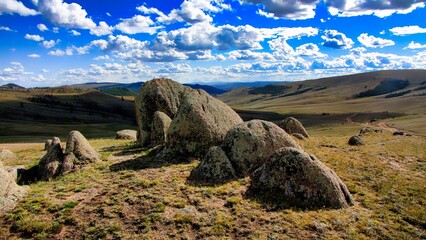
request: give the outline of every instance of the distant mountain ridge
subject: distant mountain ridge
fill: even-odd
[[[10,83],[0,86],[0,88],[5,89],[24,89],[26,88],[19,85],[13,83]]]

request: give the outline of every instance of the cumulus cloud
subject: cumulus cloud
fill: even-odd
[[[415,34],[426,33],[426,28],[422,28],[416,25],[413,25],[409,26],[397,27],[390,29],[390,32],[395,35],[408,35]]]
[[[316,44],[310,43],[306,43],[308,44],[304,44],[296,48],[295,53],[298,56],[305,56],[315,58],[323,58],[327,57],[327,54],[321,53],[319,48]]]
[[[363,45],[367,47],[376,48],[378,47],[381,48],[388,46],[392,46],[395,45],[395,42],[391,40],[380,38],[375,37],[373,36],[369,36],[368,33],[363,33],[357,37],[358,41]]]
[[[403,49],[419,49],[426,48],[426,44],[414,43],[416,42],[412,41]]]
[[[51,48],[53,47],[61,41],[59,39],[55,41],[54,40],[44,41],[42,42],[42,46],[46,48]]]
[[[25,79],[29,76],[33,75],[35,73],[30,72],[26,72],[23,65],[19,62],[11,62],[9,67],[3,68],[5,69],[0,70],[0,81],[5,81],[10,82]]]
[[[104,22],[100,22],[98,26],[92,19],[87,16],[86,10],[82,8],[79,4],[75,3],[66,3],[61,0],[39,0],[37,5],[39,10],[43,16],[53,23],[59,25],[63,27],[71,28],[90,29],[90,33],[97,36],[106,35],[112,33],[113,28],[109,26]]]
[[[70,30],[69,33],[70,33],[74,36],[80,36],[81,34],[81,33],[75,30]]]
[[[48,52],[49,55],[54,56],[65,56],[65,55],[69,56],[73,55],[73,52],[71,48],[67,48],[66,50],[62,50],[58,49],[54,50]]]
[[[30,78],[32,81],[36,81],[40,82],[41,81],[45,81],[46,80],[43,75],[39,74],[38,75],[30,77]]]
[[[169,63],[171,64],[166,64],[159,68],[156,72],[159,73],[175,73],[173,74],[180,73],[187,73],[192,72],[192,69],[190,65],[186,64],[173,64]]]
[[[37,28],[41,31],[43,31],[41,32],[45,31],[49,30],[46,25],[42,24],[37,24]]]
[[[66,27],[75,28],[89,29],[97,27],[93,20],[87,17],[87,12],[79,4],[75,3],[66,3],[61,0],[38,0],[38,8],[41,13],[51,22],[58,25]]]
[[[108,35],[111,34],[114,29],[113,27],[109,26],[106,22],[102,21],[100,21],[98,26],[95,27],[90,29],[90,34],[98,36]]]
[[[27,57],[34,58],[40,58],[40,55],[36,54],[30,54],[26,56],[29,56]]]
[[[14,13],[18,14],[22,16],[31,16],[36,15],[39,13],[37,11],[26,7],[22,2],[15,0],[4,0],[0,1],[0,15],[4,13],[9,14],[14,14]]]
[[[25,35],[25,39],[35,41],[42,41],[45,39],[41,36],[39,35],[35,35],[27,34]]]
[[[405,0],[401,1],[395,0],[360,0],[356,1],[334,0],[325,1],[329,8],[329,12],[333,15],[336,15],[344,17],[348,17],[366,15],[374,15],[381,18],[387,17],[393,14],[405,14],[409,13],[418,8],[422,8],[426,5],[422,1],[414,0]]]
[[[316,4],[320,1],[316,0],[290,0],[286,1],[266,0],[242,0],[243,3],[250,4],[255,4],[259,5],[264,9],[259,9],[257,13],[266,17],[271,18],[279,18],[294,19],[292,20],[299,19],[307,19],[315,17],[315,11],[314,11]]]
[[[331,48],[340,49],[347,49],[351,48],[354,43],[352,39],[346,37],[346,35],[335,30],[325,30],[323,35],[321,38],[326,41],[324,43],[323,41],[323,46]]]
[[[104,60],[109,60],[110,59],[109,55],[102,55],[100,56],[96,57],[93,59],[97,61]]]
[[[157,22],[169,24],[175,22],[185,22],[191,24],[202,22],[210,22],[213,20],[209,13],[216,13],[231,9],[230,5],[224,3],[220,0],[185,0],[181,5],[179,9],[174,9],[167,15],[156,12],[159,16],[156,20]],[[142,7],[140,10],[145,11],[150,10]],[[152,12],[156,10],[151,9]]]
[[[0,26],[0,31],[10,31],[11,32],[16,31],[8,27],[4,26]]]
[[[126,19],[123,19],[123,21],[114,27],[124,33],[130,34],[145,33],[153,34],[157,32],[157,30],[161,27],[154,27],[154,22],[148,17],[139,15],[135,15],[134,17]]]

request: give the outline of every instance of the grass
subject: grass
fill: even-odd
[[[393,136],[388,132],[371,134],[363,137],[367,145],[359,147],[352,147],[346,144],[349,137],[358,133],[361,126],[353,124],[329,129],[308,129],[312,139],[298,142],[306,151],[315,155],[338,174],[347,185],[356,202],[355,206],[346,209],[306,211],[295,209],[273,210],[263,203],[246,197],[245,192],[250,182],[249,178],[239,179],[223,185],[200,187],[187,184],[186,180],[191,170],[197,165],[197,161],[180,164],[171,164],[150,158],[143,150],[129,142],[110,139],[93,139],[89,141],[102,155],[102,161],[88,166],[77,172],[57,178],[49,182],[39,182],[31,185],[31,191],[12,211],[0,217],[0,239],[34,238],[39,239],[69,238],[102,239],[157,239],[161,238],[208,239],[238,238],[243,239],[311,239],[315,238],[338,239],[421,239],[426,237],[426,198],[424,180],[426,172],[426,138],[419,136]],[[14,148],[17,155],[25,158],[7,163],[33,165],[40,157],[42,145],[30,145],[23,148]],[[131,160],[122,160],[128,153],[132,156]],[[119,164],[119,168],[111,167]]]

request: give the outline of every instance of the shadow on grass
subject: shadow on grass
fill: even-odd
[[[152,168],[159,168],[176,164],[190,163],[191,160],[178,158],[171,158],[167,156],[160,156],[160,153],[164,150],[164,146],[157,146],[150,149],[145,149],[146,155],[144,156],[133,159],[123,161],[113,164],[109,167],[111,171],[134,170],[138,170]],[[141,152],[141,149],[131,150],[126,149],[113,155],[118,156],[123,156]]]

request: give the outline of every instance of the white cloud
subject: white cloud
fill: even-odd
[[[374,15],[381,18],[387,17],[393,14],[407,14],[418,8],[422,8],[426,5],[424,3],[417,0],[390,1],[386,0],[359,0],[355,1],[335,0],[329,0],[325,2],[329,8],[329,12],[333,15],[337,15],[343,17],[348,17],[366,15]]]
[[[104,22],[101,21],[98,26],[91,18],[88,18],[86,10],[82,8],[79,4],[75,3],[66,3],[61,0],[38,0],[38,8],[41,13],[45,17],[51,22],[55,24],[59,25],[63,27],[72,28],[89,29],[91,34],[98,36],[104,35],[111,34],[113,28],[109,26]]]
[[[0,81],[5,81],[10,82],[20,80],[26,80],[28,77],[29,76],[33,75],[35,73],[30,72],[26,72],[23,65],[19,62],[11,62],[10,65],[10,67],[7,67],[2,70],[0,70]]]
[[[419,49],[426,48],[426,44],[414,43],[416,42],[412,41],[403,49]]]
[[[236,50],[228,53],[230,59],[235,60],[275,60],[274,56],[271,54],[267,52],[254,52],[250,50]]]
[[[40,58],[40,55],[36,54],[30,54],[26,56],[29,56],[27,57],[34,58]]]
[[[4,26],[0,26],[0,30],[3,31],[8,31],[13,32],[16,31],[8,27]]]
[[[380,38],[375,37],[373,36],[369,36],[368,33],[362,33],[362,34],[357,37],[359,38],[357,38],[360,43],[367,47],[376,48],[378,47],[381,48],[388,46],[392,46],[395,45],[395,42],[391,40]]]
[[[167,15],[156,13],[160,16],[157,18],[157,22],[169,24],[175,22],[185,22],[191,24],[202,22],[210,22],[214,19],[207,13],[216,13],[221,12],[224,10],[231,10],[231,6],[222,2],[224,1],[218,0],[184,0],[179,9],[174,9]],[[146,10],[145,8],[141,10]]]
[[[92,59],[98,61],[103,60],[109,60],[110,59],[109,55],[101,55],[103,56],[99,56]]]
[[[269,18],[283,18],[295,20],[296,19],[305,19],[314,18],[315,14],[314,8],[315,10],[316,4],[320,1],[316,0],[289,0],[285,1],[269,0],[242,0],[243,3],[250,4],[256,4],[262,6],[263,10],[259,9],[257,13],[261,15],[265,16]]]
[[[113,27],[107,25],[109,24],[105,23],[107,22],[101,21],[98,26],[95,27],[90,29],[90,34],[98,36],[108,35],[111,34],[114,29]]]
[[[44,41],[42,42],[42,46],[46,48],[51,48],[53,47],[61,41],[59,39],[55,41],[54,40]]]
[[[308,44],[304,44],[296,48],[295,52],[297,56],[305,56],[315,58],[323,58],[327,57],[327,54],[321,53],[319,48],[316,44],[310,43],[306,43]]]
[[[187,73],[192,72],[192,68],[187,64],[165,64],[156,71],[158,73],[175,73],[173,74],[180,73]]]
[[[37,24],[37,28],[41,31],[43,31],[41,32],[45,31],[49,30],[46,25],[42,24]]]
[[[75,28],[89,29],[97,27],[93,20],[87,17],[87,12],[79,4],[75,3],[66,3],[61,0],[38,0],[38,8],[41,13],[51,22],[58,25],[66,27]]]
[[[161,27],[153,27],[154,23],[149,17],[139,15],[135,15],[134,17],[126,19],[123,19],[123,21],[114,27],[124,33],[130,34],[145,33],[153,34],[157,32],[157,30]]]
[[[326,41],[324,43],[323,41],[323,46],[331,48],[340,49],[347,49],[351,48],[354,43],[352,39],[346,37],[346,35],[335,30],[325,30],[323,35],[321,38]]]
[[[42,41],[45,39],[41,36],[39,35],[35,35],[27,34],[25,35],[25,39],[35,41]]]
[[[69,56],[73,55],[73,52],[71,48],[67,48],[65,51],[63,50],[58,49],[54,50],[48,52],[49,55],[56,56],[62,56],[66,55]]]
[[[80,36],[81,34],[81,33],[75,30],[70,30],[69,33],[70,33],[74,36]]]
[[[411,26],[397,27],[390,29],[390,32],[395,35],[408,35],[415,34],[426,33],[426,28],[422,28],[416,25],[413,25]]]
[[[36,15],[39,13],[38,12],[32,9],[26,7],[22,2],[15,0],[1,0],[0,3],[0,15],[4,13],[8,14],[12,14],[16,13],[22,16],[31,16]]]
[[[46,80],[43,75],[39,74],[38,75],[30,77],[30,78],[32,81],[36,81],[40,82],[41,81],[45,81]]]
[[[149,15],[157,15],[165,17],[167,16],[162,12],[156,8],[149,8],[143,5],[136,8],[136,9],[144,14]]]

